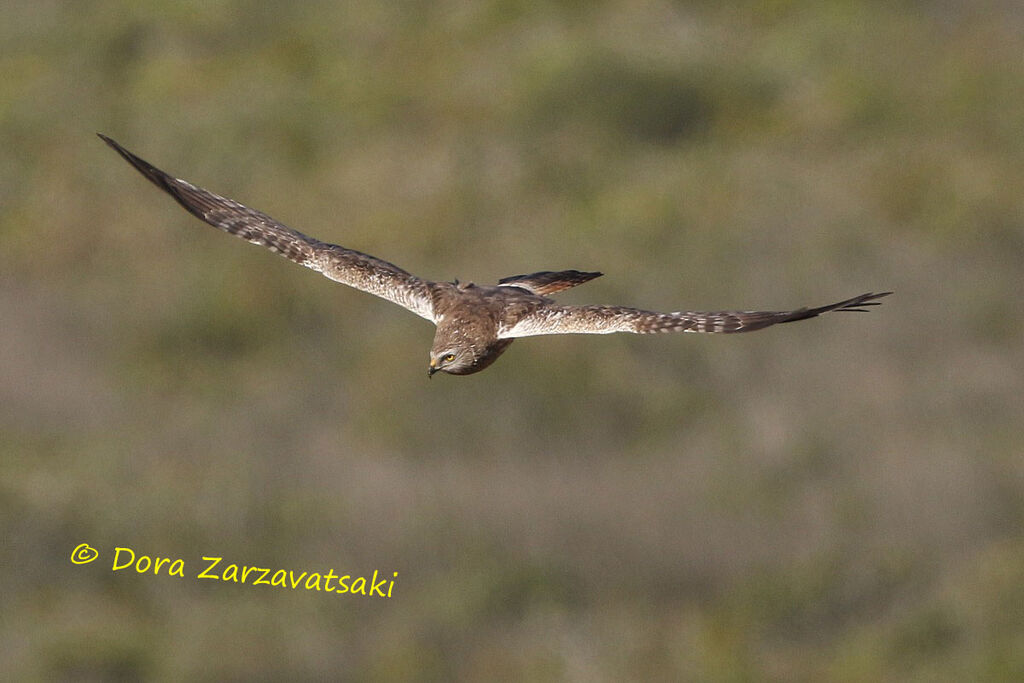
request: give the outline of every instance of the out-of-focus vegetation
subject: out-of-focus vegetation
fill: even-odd
[[[511,2],[305,3],[7,0],[0,23],[0,500],[5,541],[0,552],[0,669],[9,680],[64,678],[442,680],[1019,680],[1024,678],[1024,308],[1024,15],[1018,2]],[[558,337],[521,340],[490,370],[468,378],[425,378],[432,328],[422,320],[199,224],[94,138],[101,130],[166,170],[255,206],[310,234],[384,257],[428,278],[485,281],[541,269],[601,269],[607,276],[563,296],[563,300],[665,308],[794,307],[887,288],[898,292],[869,316],[837,316],[737,337]],[[203,555],[277,569],[399,576],[390,600],[197,581]],[[186,579],[110,571],[114,546],[187,561]],[[70,550],[85,541],[102,553],[96,564],[71,565]]]

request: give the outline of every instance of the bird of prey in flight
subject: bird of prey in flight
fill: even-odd
[[[660,333],[668,332],[733,333],[756,331],[773,325],[812,318],[828,312],[864,312],[891,292],[867,293],[823,306],[785,311],[683,311],[662,313],[628,307],[599,305],[559,305],[549,296],[598,277],[601,272],[545,271],[503,278],[494,285],[424,280],[380,258],[316,239],[289,228],[268,215],[174,177],[146,162],[103,134],[98,136],[149,180],[170,195],[189,212],[210,225],[264,247],[336,281],[390,301],[434,323],[437,328],[429,356],[428,376],[438,372],[464,376],[487,368],[519,337],[553,334]]]

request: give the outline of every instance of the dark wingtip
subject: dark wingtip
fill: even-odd
[[[97,136],[110,147],[119,153],[124,158],[134,165],[137,158],[115,140],[101,133],[97,133]]]
[[[102,133],[96,132],[97,136],[105,143],[109,146],[120,152],[125,151],[123,147],[118,143],[114,140],[108,136]]]
[[[173,178],[166,173],[131,152],[111,138],[101,133],[97,133],[98,137],[114,150],[145,177],[152,182],[177,198],[177,194],[172,185]]]
[[[849,300],[839,307],[832,309],[837,312],[869,312],[869,307],[879,306],[882,303],[876,300],[894,293],[889,291],[887,292],[875,293],[869,292],[853,298]]]
[[[183,196],[182,182],[129,151],[111,138],[101,133],[97,133],[98,137],[114,150],[148,180],[167,193],[184,208],[192,214],[205,221],[206,217],[201,209],[192,201]]]
[[[101,133],[97,133],[97,136],[104,142],[120,154],[124,158],[137,167],[136,161],[142,161],[140,159],[126,149],[115,140]]]

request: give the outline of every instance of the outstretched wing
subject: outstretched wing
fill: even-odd
[[[867,312],[867,307],[879,305],[877,300],[892,292],[866,294],[825,306],[787,311],[741,311],[660,313],[624,307],[600,306],[569,306],[547,305],[538,308],[499,330],[499,338],[508,338],[550,334],[602,334],[618,332],[628,332],[642,334],[665,332],[732,333],[755,331],[776,324],[812,318],[829,311],[846,311]]]
[[[115,150],[145,177],[169,194],[188,211],[205,222],[248,241],[265,247],[295,262],[319,272],[331,279],[393,302],[428,320],[435,321],[429,283],[388,262],[360,252],[320,241],[289,228],[265,214],[171,176],[130,152],[109,137],[99,134],[100,138]]]
[[[555,272],[543,271],[525,275],[520,275],[503,278],[498,282],[498,286],[518,287],[541,296],[546,296],[587,282],[602,275],[600,272],[583,272],[575,270],[568,270]]]

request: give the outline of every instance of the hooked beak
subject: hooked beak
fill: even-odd
[[[432,377],[435,373],[439,371],[440,368],[438,367],[436,359],[431,359],[428,370],[428,378]]]

